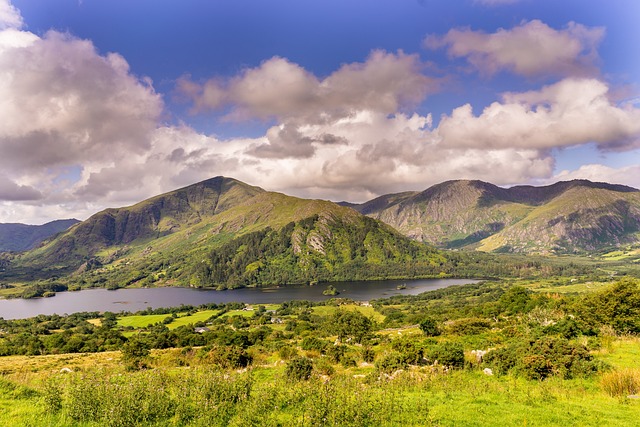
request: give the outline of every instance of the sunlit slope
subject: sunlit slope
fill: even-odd
[[[461,180],[444,182],[422,192],[383,196],[354,208],[372,217],[382,220],[409,237],[447,248],[476,248],[484,251],[558,253],[590,251],[623,244],[639,242],[640,218],[640,192],[630,187],[581,180],[562,182],[543,187],[519,186],[506,189],[485,182]]]

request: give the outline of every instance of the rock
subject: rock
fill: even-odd
[[[493,372],[491,368],[484,368],[483,371],[484,374],[489,376],[493,376]]]

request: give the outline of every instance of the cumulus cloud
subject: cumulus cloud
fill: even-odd
[[[19,185],[4,175],[0,173],[0,201],[28,201],[41,199],[43,196],[40,192],[31,186],[23,185]]]
[[[543,149],[596,142],[601,149],[628,149],[636,146],[640,138],[640,108],[629,105],[616,106],[608,98],[608,86],[601,81],[594,79],[582,79],[568,78],[552,85],[547,86],[538,91],[504,94],[502,101],[493,103],[484,109],[480,115],[474,115],[471,105],[467,104],[453,110],[451,115],[443,117],[438,128],[439,135],[448,146],[457,147],[474,147],[495,148],[520,147]]]
[[[440,80],[427,75],[419,55],[373,51],[364,62],[345,64],[326,76],[318,76],[285,58],[274,57],[235,76],[196,82],[186,76],[178,81],[178,91],[191,100],[195,112],[215,111],[226,120],[268,120],[273,122],[262,137],[224,140],[201,133],[185,125],[175,126],[161,124],[163,101],[149,82],[132,74],[125,59],[117,54],[99,54],[91,42],[53,31],[40,37],[20,29],[20,19],[0,33],[0,153],[0,220],[37,222],[73,216],[83,219],[102,208],[127,205],[217,175],[231,176],[252,184],[298,196],[361,201],[389,192],[419,190],[447,179],[483,179],[503,186],[551,178],[555,164],[551,149],[594,141],[603,149],[631,149],[638,141],[640,118],[637,102],[614,104],[605,82],[592,78],[568,78],[536,91],[507,93],[476,116],[469,105],[461,106],[435,123],[431,115],[412,110],[439,87]],[[588,58],[597,38],[594,30],[575,25],[559,32],[540,25],[559,37],[552,40],[578,40],[578,51],[569,55],[576,64],[590,63]],[[530,76],[537,72],[518,58],[503,57],[490,50],[499,60],[496,70],[510,67]],[[510,31],[522,38],[537,25],[534,21]],[[577,37],[583,29],[587,36]]]
[[[491,75],[503,70],[507,70],[528,77],[554,75],[564,76],[589,75],[596,73],[595,64],[598,58],[596,49],[606,30],[600,27],[588,27],[571,21],[563,30],[555,30],[539,20],[531,20],[511,29],[502,29],[490,34],[469,29],[453,29],[443,36],[430,35],[425,38],[425,46],[432,49],[446,48],[448,55],[454,58],[466,58],[468,62],[484,73]]]
[[[130,73],[127,62],[118,54],[99,55],[91,42],[77,39],[57,32],[49,32],[42,39],[26,34],[31,42],[0,51],[0,68],[4,76],[0,83],[0,116],[4,117],[0,125],[0,149],[3,153],[0,163],[4,168],[26,170],[73,164],[93,159],[113,158],[118,154],[122,156],[148,148],[150,132],[154,130],[162,107],[162,100],[152,89]]]
[[[634,165],[615,168],[599,164],[588,164],[580,166],[577,170],[565,170],[561,171],[548,180],[550,183],[558,181],[566,181],[576,179],[587,179],[596,182],[606,182],[626,185],[640,189],[640,165]]]
[[[18,29],[23,26],[23,22],[22,17],[19,11],[13,6],[9,0],[0,0],[0,30],[9,29]]]
[[[201,84],[191,81],[187,76],[180,79],[177,87],[179,92],[191,98],[196,110],[215,109],[230,105],[234,110],[231,117],[236,119],[257,118],[262,119],[271,118],[286,119],[294,117],[317,121],[342,117],[361,110],[372,110],[390,114],[405,106],[414,106],[439,87],[437,79],[424,75],[422,71],[423,65],[417,55],[409,55],[402,52],[394,53],[377,50],[372,52],[365,62],[346,64],[322,80],[300,66],[284,58],[274,57],[263,62],[260,66],[244,70],[240,75],[226,80],[215,78]]]

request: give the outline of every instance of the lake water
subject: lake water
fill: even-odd
[[[207,303],[241,302],[251,304],[281,303],[286,301],[299,300],[320,301],[333,298],[322,294],[329,284],[321,283],[314,286],[286,286],[274,288],[245,288],[221,291],[178,288],[121,289],[116,290],[96,289],[59,293],[49,298],[0,300],[0,317],[7,319],[16,319],[33,317],[42,314],[69,314],[77,312],[105,311],[118,312],[123,311],[136,312],[147,308],[174,307],[182,304],[196,306]],[[396,295],[412,295],[449,286],[478,282],[470,279],[426,279],[422,280],[395,280],[379,281],[335,282],[331,283],[340,293],[338,297],[362,301],[384,298]],[[406,289],[396,289],[402,285],[406,285]]]

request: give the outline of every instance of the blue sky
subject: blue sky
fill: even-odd
[[[424,189],[446,179],[482,179],[499,185],[544,184],[561,179],[585,178],[640,186],[640,61],[637,54],[639,2],[632,0],[593,1],[499,0],[264,1],[40,0],[0,0],[0,71],[9,76],[0,87],[4,124],[0,124],[0,222],[39,222],[71,216],[83,219],[104,207],[125,205],[216,175],[231,176],[261,187],[304,197],[361,201],[389,192]]]

